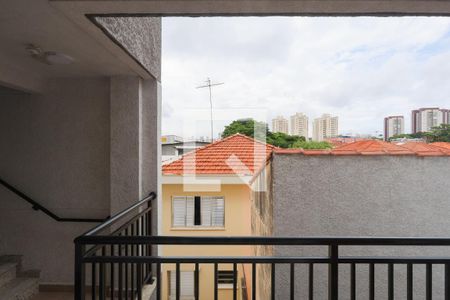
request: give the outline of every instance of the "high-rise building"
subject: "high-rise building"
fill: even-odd
[[[290,134],[292,135],[303,136],[306,140],[308,137],[308,118],[305,114],[301,113],[296,113],[290,117]]]
[[[412,125],[412,130],[411,128],[412,133],[427,132],[431,131],[432,127],[438,126],[442,124],[450,124],[450,109],[428,108],[420,108],[420,109],[412,111],[412,119],[411,117]]]
[[[282,116],[277,116],[276,118],[272,120],[272,131],[275,132],[279,132],[287,134],[289,134],[288,124],[288,120],[286,119]]]
[[[322,141],[328,138],[338,137],[338,117],[336,116],[332,116],[329,114],[323,114],[321,117],[314,119],[313,126],[313,140],[318,141]]]
[[[387,141],[392,137],[396,135],[403,134],[404,134],[404,117],[402,116],[389,116],[384,119],[384,140]]]

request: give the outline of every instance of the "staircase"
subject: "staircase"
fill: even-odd
[[[3,256],[0,256],[0,300],[26,300],[30,298],[38,292],[39,282],[39,271],[34,270],[26,271],[22,271],[21,260],[21,256],[13,255],[7,255]]]

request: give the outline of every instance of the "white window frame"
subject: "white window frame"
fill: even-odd
[[[180,271],[180,299],[183,300],[194,300],[195,298],[195,276],[194,271]],[[169,283],[168,290],[169,300],[175,300],[177,295],[173,294],[172,294],[176,289],[176,270],[172,270],[168,272]],[[193,277],[191,278],[190,279],[192,284],[191,288],[192,294],[191,292],[187,295],[183,295],[184,290],[183,289],[183,282],[184,284],[183,278],[186,273],[190,273],[188,274]]]
[[[190,196],[183,196],[172,196],[171,207],[171,228],[176,229],[181,229],[185,228],[194,229],[225,229],[226,202],[224,196],[204,196],[200,195]],[[194,202],[196,196],[200,196],[200,204],[201,206],[200,211],[200,215],[201,223],[203,223],[204,218],[202,215],[202,204],[204,198],[221,199],[223,203],[223,216],[222,221],[223,221],[221,225],[213,225],[213,218],[214,210],[211,210],[209,218],[209,224],[194,225],[195,221],[195,202],[193,208],[194,212],[194,216],[192,218],[192,224],[187,223],[188,219],[187,216],[188,204],[186,200],[191,197]],[[175,222],[175,201],[180,198],[185,198],[185,209],[184,213],[185,215],[184,219],[185,219],[184,225],[175,225],[174,220]]]

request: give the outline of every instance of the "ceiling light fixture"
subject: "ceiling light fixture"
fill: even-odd
[[[53,51],[44,51],[39,47],[32,44],[28,44],[26,47],[27,52],[35,59],[43,63],[50,65],[64,65],[73,63],[74,59],[70,56],[65,54]]]

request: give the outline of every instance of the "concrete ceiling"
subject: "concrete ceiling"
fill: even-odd
[[[402,15],[450,15],[450,1],[444,0],[88,0],[0,0],[0,83],[7,86],[18,87],[24,90],[39,91],[47,78],[58,77],[95,76],[107,76],[121,74],[137,74],[145,78],[151,75],[109,38],[96,26],[86,18],[86,14],[101,15],[154,15],[169,16],[180,15],[207,16],[220,15],[379,15],[383,16]],[[25,44],[33,43],[47,51],[56,51],[71,55],[76,62],[70,65],[49,66],[32,59],[25,50]]]
[[[195,16],[230,15],[356,15],[379,15],[383,16],[404,15],[450,15],[450,1],[446,0],[88,0],[49,0],[56,6],[63,10],[68,14],[88,13],[93,14],[149,14],[165,16],[191,15]]]
[[[3,85],[20,88],[24,90],[37,91],[41,90],[44,82],[47,78],[62,77],[108,76],[122,74],[137,74],[136,70],[125,60],[118,58],[114,51],[120,48],[112,42],[105,44],[99,43],[97,40],[67,18],[59,11],[50,5],[47,0],[2,0],[0,12],[0,81]],[[56,51],[69,55],[75,59],[74,63],[67,65],[47,65],[31,57],[25,49],[30,42],[40,47],[45,51]],[[92,30],[102,31],[91,24]],[[146,75],[143,69],[140,73]]]

